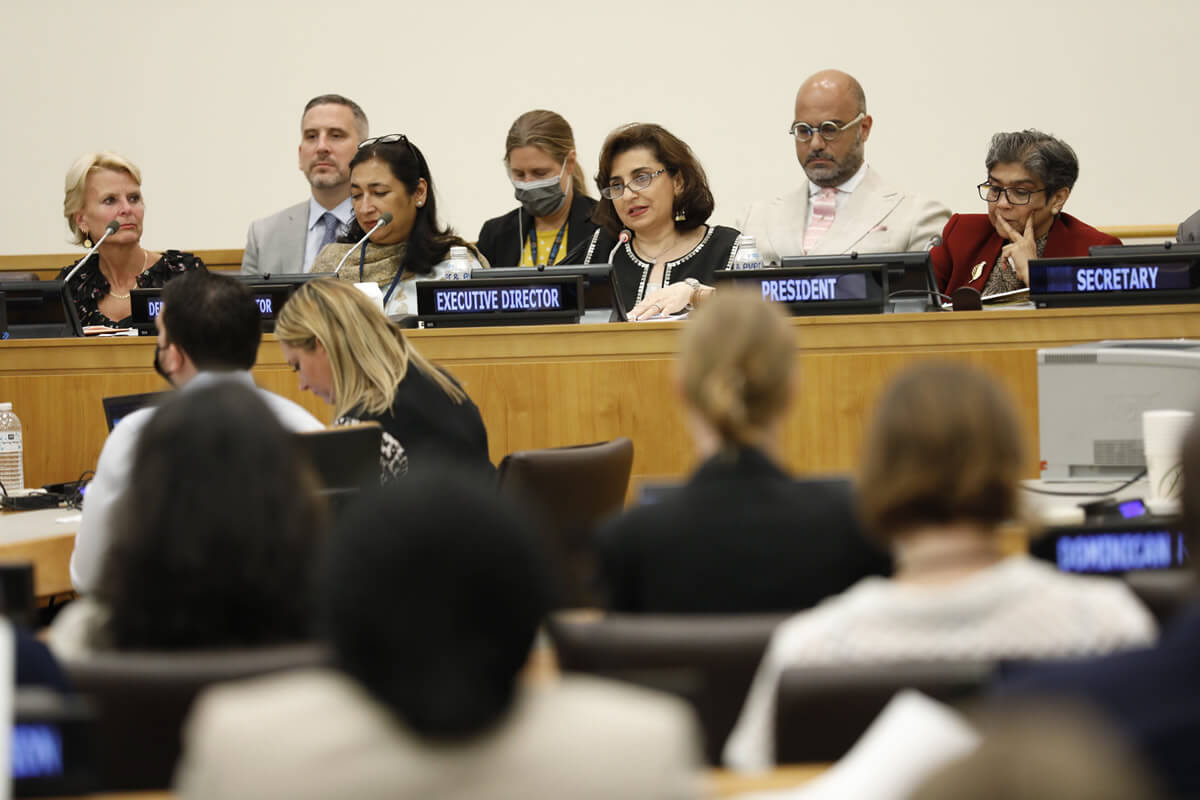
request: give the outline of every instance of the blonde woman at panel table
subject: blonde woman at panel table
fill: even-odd
[[[160,252],[147,251],[141,244],[145,207],[141,186],[141,172],[133,163],[115,153],[84,153],[68,170],[65,181],[63,212],[75,243],[93,250],[82,264],[78,262],[61,270],[57,279],[67,280],[82,326],[124,327],[130,324],[130,291],[134,288],[158,288],[175,276],[191,270],[204,268],[203,261],[192,254],[175,250]]]
[[[331,273],[341,264],[337,277],[346,282],[376,282],[383,296],[382,307],[388,315],[417,314],[415,281],[436,279],[444,275],[449,266],[448,255],[452,246],[466,246],[480,266],[487,266],[486,259],[448,227],[440,227],[432,175],[424,155],[403,133],[363,140],[350,164],[351,174],[350,194],[355,216],[347,233],[336,243],[328,245],[319,253],[312,267],[313,273]]]

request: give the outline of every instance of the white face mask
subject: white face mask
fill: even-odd
[[[547,217],[561,209],[566,200],[566,193],[561,186],[561,179],[565,175],[565,160],[558,176],[554,176],[539,180],[522,182],[512,181],[514,188],[514,196],[526,211],[535,217]]]

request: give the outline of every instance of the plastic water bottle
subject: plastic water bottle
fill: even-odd
[[[448,269],[441,278],[445,280],[463,280],[471,278],[472,262],[468,249],[464,246],[451,246]]]
[[[763,262],[754,237],[750,235],[740,235],[737,240],[736,249],[731,269],[738,270],[755,270],[763,268]]]
[[[9,495],[24,491],[23,456],[22,427],[17,416],[12,410],[11,402],[0,403],[0,479]]]

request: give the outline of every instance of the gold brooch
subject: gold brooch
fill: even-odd
[[[973,282],[978,279],[981,275],[986,262],[980,262],[972,269],[970,278],[970,282]]]

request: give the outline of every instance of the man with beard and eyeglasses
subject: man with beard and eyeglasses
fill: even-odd
[[[951,213],[943,204],[892,187],[864,161],[865,146],[874,120],[867,113],[865,93],[856,79],[838,70],[823,70],[806,79],[798,91],[790,133],[794,137],[797,157],[808,178],[800,188],[773,200],[754,202],[733,226],[754,237],[765,264],[778,265],[783,257],[806,255],[832,255],[853,252],[898,252],[928,249],[940,233]]]
[[[298,404],[256,386],[250,372],[256,361],[261,337],[261,317],[253,295],[245,285],[234,277],[198,270],[178,277],[163,287],[163,306],[156,318],[157,336],[153,368],[177,390],[186,391],[222,381],[236,381],[254,389],[286,430],[301,432],[323,429],[324,425]],[[136,410],[121,419],[105,440],[92,481],[88,484],[70,563],[71,582],[76,591],[84,595],[94,590],[112,537],[118,508],[125,503],[138,503],[138,488],[130,485],[134,450],[142,430],[157,410],[152,406]]]
[[[310,100],[302,113],[299,152],[299,168],[310,184],[312,194],[305,201],[252,223],[249,228],[242,264],[242,273],[260,275],[309,272],[317,255],[324,246],[333,242],[352,220],[353,212],[350,200],[350,164],[359,144],[369,136],[368,120],[361,107],[351,99],[336,94],[324,94]]]

